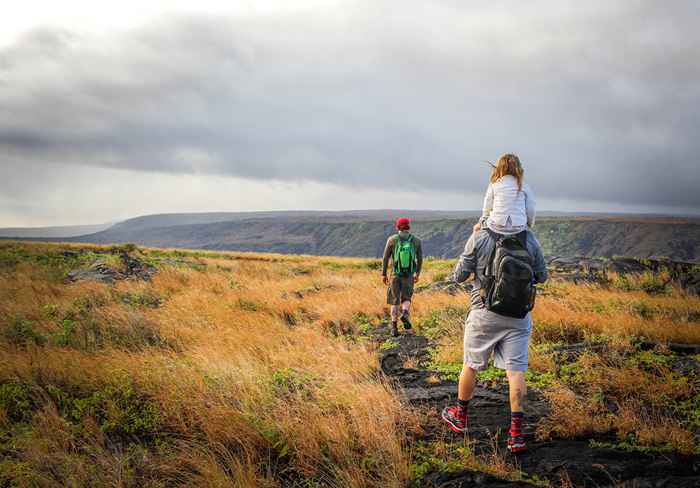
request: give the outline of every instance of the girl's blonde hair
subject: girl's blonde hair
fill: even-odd
[[[522,186],[524,173],[521,163],[517,155],[508,153],[501,156],[498,160],[492,172],[490,180],[492,184],[494,183],[504,176],[511,175],[517,179],[519,190],[522,190]]]

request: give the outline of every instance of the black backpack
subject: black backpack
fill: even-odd
[[[536,292],[534,272],[532,266],[532,258],[528,252],[526,242],[527,237],[526,230],[516,235],[503,235],[487,230],[496,242],[490,261],[486,268],[480,293],[486,309],[501,315],[517,318],[524,318],[534,307]]]

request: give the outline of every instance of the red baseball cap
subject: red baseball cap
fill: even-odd
[[[401,217],[396,220],[396,228],[399,230],[409,230],[410,228],[410,221],[409,219],[405,217]]]

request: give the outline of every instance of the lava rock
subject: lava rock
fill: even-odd
[[[129,279],[139,279],[149,281],[155,272],[156,268],[124,252],[120,254],[124,271],[114,269],[101,260],[96,261],[91,264],[89,268],[73,271],[68,274],[66,282],[74,282],[84,280],[92,280],[110,284],[118,280]]]

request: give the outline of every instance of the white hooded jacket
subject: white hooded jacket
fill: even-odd
[[[527,184],[524,182],[520,191],[517,180],[514,176],[506,175],[494,183],[489,184],[484,200],[481,221],[486,223],[489,228],[495,232],[503,234],[514,234],[533,226],[535,222],[535,200],[532,192]]]

